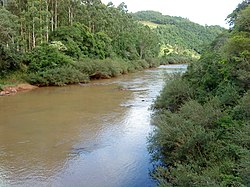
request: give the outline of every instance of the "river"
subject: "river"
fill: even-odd
[[[61,87],[52,87],[42,88],[8,97],[0,97],[0,186],[48,186],[59,187],[63,186],[110,187],[146,187],[154,186],[155,182],[149,177],[149,171],[152,167],[147,149],[147,137],[154,127],[150,123],[150,106],[163,87],[165,74],[186,70],[186,65],[169,65],[147,70],[141,72],[122,76],[113,79],[92,81],[90,84]]]

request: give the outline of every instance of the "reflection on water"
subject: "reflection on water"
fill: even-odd
[[[175,66],[166,66],[120,77],[115,79],[96,81],[84,86],[75,86],[43,88],[9,97],[0,97],[0,186],[124,186],[154,186],[154,182],[150,179],[148,172],[151,167],[147,150],[147,137],[153,128],[150,124],[150,112],[149,107],[163,86],[163,79],[165,72],[173,72],[180,69],[185,70],[186,66],[179,65]]]

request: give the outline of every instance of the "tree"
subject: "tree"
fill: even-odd
[[[239,13],[239,17],[238,15],[237,19],[235,19],[235,29],[237,29],[239,31],[246,32],[250,32],[250,6],[247,7]]]
[[[238,4],[237,8],[230,14],[226,17],[228,18],[226,19],[230,26],[234,26],[235,21],[238,17],[239,12],[242,12],[240,11],[244,9],[250,4],[250,0],[244,0],[242,3]]]
[[[17,34],[18,25],[18,17],[12,14],[7,10],[4,8],[0,7],[0,41],[1,41],[0,45],[1,45],[4,47],[9,48],[11,44],[12,46],[16,44],[18,33]]]

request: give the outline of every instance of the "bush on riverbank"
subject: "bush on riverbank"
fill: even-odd
[[[53,85],[59,86],[67,84],[82,83],[88,82],[91,79],[102,79],[115,77],[124,74],[139,71],[148,68],[152,67],[156,67],[159,63],[158,61],[153,59],[145,60],[138,60],[128,61],[120,59],[95,59],[83,58],[78,61],[75,61],[67,56],[60,53],[56,49],[46,46],[45,45],[46,49],[41,48],[34,52],[35,54],[32,53],[26,62],[29,68],[26,76],[26,80],[31,84],[42,86],[46,86]],[[46,55],[48,51],[53,54]]]
[[[248,186],[250,179],[249,158],[250,160],[250,124],[249,107],[250,109],[249,93],[246,93],[239,103],[232,108],[226,110],[222,107],[219,99],[215,97],[203,104],[201,104],[195,100],[190,100],[181,106],[178,111],[173,113],[164,109],[156,113],[153,121],[157,128],[150,140],[150,151],[153,156],[153,160],[157,161],[161,161],[162,164],[157,166],[153,175],[163,186],[241,186]]]
[[[157,98],[156,102],[155,100],[154,108],[157,109],[167,109],[171,111],[176,111],[180,108],[182,104],[191,99],[193,94],[193,91],[188,81],[182,79],[180,74],[178,74],[173,77],[172,76],[172,81],[167,82],[161,93],[161,96]]]
[[[56,86],[62,86],[68,84],[80,83],[84,83],[89,81],[89,77],[85,74],[81,73],[80,71],[76,69],[72,66],[63,66],[61,67],[60,67],[52,69],[48,69],[40,72],[27,74],[29,75],[27,77],[26,79],[29,83],[33,85],[44,86],[51,86],[49,85]]]
[[[179,76],[167,83],[161,94],[157,99],[154,106],[155,112],[153,119],[156,128],[150,139],[150,144],[149,149],[152,155],[153,160],[157,163],[153,175],[158,181],[161,186],[250,186],[250,180],[250,104],[249,76],[250,72],[249,64],[250,54],[250,50],[248,42],[250,29],[245,27],[245,23],[249,23],[250,12],[250,8],[247,3],[246,6],[239,6],[235,22],[235,26],[229,34],[220,36],[201,57],[200,61],[191,64],[185,74],[181,78]],[[242,8],[244,13],[239,12]]]
[[[179,55],[175,54],[176,55],[166,55],[160,58],[160,63],[161,65],[172,64],[189,64],[198,60],[196,58],[192,58],[188,56]]]

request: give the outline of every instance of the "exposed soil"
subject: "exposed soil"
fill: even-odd
[[[37,88],[39,87],[35,86],[25,83],[27,84],[20,84],[13,86],[8,86],[4,87],[4,90],[0,92],[0,96],[3,96],[14,95],[19,92],[27,91],[32,90]]]

